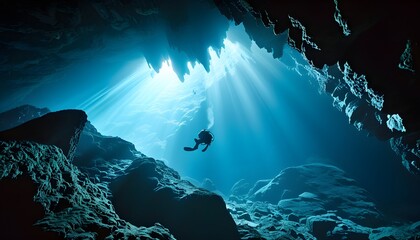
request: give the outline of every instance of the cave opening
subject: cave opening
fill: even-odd
[[[137,149],[148,156],[161,160],[180,173],[182,177],[200,186],[204,185],[227,197],[233,185],[241,179],[251,183],[263,179],[272,179],[283,169],[304,164],[319,163],[329,164],[340,167],[376,197],[385,208],[398,201],[398,197],[389,197],[388,192],[391,187],[397,196],[409,196],[411,189],[416,186],[398,161],[398,157],[385,141],[381,141],[363,131],[359,131],[349,123],[349,119],[333,106],[333,99],[325,92],[313,73],[309,64],[301,54],[286,44],[286,33],[275,37],[282,43],[281,50],[259,47],[250,37],[242,24],[237,26],[231,22],[221,50],[208,49],[209,59],[208,71],[202,64],[187,62],[188,74],[177,72],[170,58],[163,59],[159,69],[155,70],[141,54],[128,49],[113,55],[102,54],[100,58],[90,58],[47,77],[54,80],[45,82],[29,94],[24,101],[39,106],[47,106],[53,110],[76,108],[86,111],[92,124],[104,135],[117,136],[134,143]],[[182,147],[191,145],[198,132],[205,127],[215,134],[215,140],[207,152],[185,152]],[[398,187],[402,178],[408,187],[403,189]],[[89,78],[101,79],[92,84]],[[381,184],[385,184],[388,188],[377,188]],[[382,170],[377,171],[379,163]]]
[[[373,77],[385,77],[388,70],[382,72],[373,66],[372,71],[363,72],[368,59],[354,60],[363,55],[362,50],[352,52],[352,44],[367,41],[363,31],[382,32],[381,21],[355,29],[343,19],[347,5],[334,1],[320,5],[330,14],[319,18],[321,24],[329,15],[332,23],[321,30],[310,20],[312,16],[288,14],[284,26],[275,18],[284,13],[279,9],[261,10],[258,1],[144,1],[140,0],[102,3],[52,4],[37,8],[30,4],[15,14],[29,13],[27,18],[19,18],[19,25],[12,22],[0,23],[5,57],[1,57],[0,110],[9,110],[24,104],[47,107],[57,115],[64,109],[80,109],[87,113],[89,123],[74,135],[81,138],[73,157],[72,146],[62,155],[47,147],[0,141],[2,154],[13,148],[18,152],[30,149],[55,154],[52,159],[64,160],[65,174],[57,179],[82,189],[79,198],[101,195],[98,208],[111,209],[107,214],[116,220],[120,217],[137,226],[151,227],[158,222],[169,228],[168,233],[197,240],[177,217],[182,215],[197,227],[199,237],[204,231],[217,232],[211,239],[217,239],[225,224],[236,238],[238,228],[245,235],[254,230],[262,236],[274,232],[297,238],[316,237],[323,239],[323,234],[376,236],[388,231],[376,227],[417,221],[420,213],[419,177],[412,173],[419,171],[416,111],[412,109],[418,99],[413,99],[415,76],[416,40],[393,41],[404,46],[389,53],[388,57],[398,57],[395,67],[401,69],[394,76],[405,76],[392,95],[389,86]],[[8,115],[2,113],[0,138],[10,139],[7,128],[49,114],[47,109],[35,109],[33,114],[25,106],[15,122],[7,123]],[[185,146],[191,147],[200,129],[209,129],[216,137],[207,151],[184,151]],[[59,169],[53,163],[45,161],[49,155],[32,153],[25,159],[44,175],[43,169]],[[47,207],[57,212],[75,203],[67,199]],[[417,224],[400,227],[405,236],[419,230]],[[336,231],[317,232],[314,225],[321,222],[328,229],[334,224]],[[2,162],[12,174],[15,163]],[[332,36],[337,33],[337,45],[344,44],[338,51]],[[77,178],[84,178],[84,173],[88,176],[80,187]],[[220,224],[217,229],[208,229],[212,222]],[[380,47],[367,45],[375,54]],[[10,5],[11,13],[22,6]],[[54,194],[62,196],[59,184]],[[56,214],[52,219],[62,221]],[[55,126],[50,117],[47,123]],[[406,96],[402,93],[412,87]],[[284,226],[291,227],[281,233]],[[30,121],[24,129],[30,129]],[[99,233],[105,236],[108,230]]]

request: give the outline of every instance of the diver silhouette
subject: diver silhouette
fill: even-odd
[[[205,152],[211,143],[214,139],[214,138],[213,134],[209,131],[205,129],[204,129],[200,131],[198,135],[198,139],[194,137],[195,145],[193,148],[189,147],[184,147],[184,150],[187,151],[193,151],[197,149],[200,144],[206,145],[202,150],[202,152]]]

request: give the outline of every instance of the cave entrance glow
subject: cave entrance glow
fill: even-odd
[[[208,49],[211,56],[211,71],[207,72],[200,64],[189,65],[190,74],[186,76],[184,82],[181,82],[172,68],[170,59],[163,62],[161,68],[156,72],[150,68],[144,60],[140,60],[134,65],[136,70],[131,74],[118,81],[112,86],[108,86],[78,106],[78,108],[86,110],[95,126],[105,135],[119,136],[135,144],[138,149],[147,155],[160,159],[165,158],[164,154],[169,138],[177,132],[179,128],[190,123],[200,109],[203,102],[210,101],[208,91],[214,83],[224,78],[229,71],[233,71],[240,58],[237,45],[226,39],[224,49],[219,57],[213,49]],[[203,123],[202,128],[211,128],[214,120],[210,115]]]
[[[343,114],[332,107],[330,97],[326,95],[319,95],[317,83],[308,81],[308,77],[294,68],[295,60],[302,57],[289,47],[284,46],[284,56],[280,59],[274,59],[271,53],[259,48],[246,35],[242,26],[232,26],[224,43],[225,47],[218,53],[209,47],[210,61],[210,69],[208,73],[201,64],[189,64],[190,74],[181,82],[172,68],[170,59],[164,60],[162,67],[157,73],[149,67],[145,60],[140,59],[130,65],[130,73],[125,75],[82,103],[77,107],[85,110],[93,124],[103,135],[118,136],[135,144],[137,149],[148,156],[162,160],[179,172],[181,176],[200,182],[207,178],[211,179],[218,189],[227,193],[232,185],[241,178],[246,179],[250,182],[275,176],[285,167],[314,162],[320,162],[347,165],[373,156],[393,154],[382,150],[387,143],[369,142],[364,134],[357,133]],[[198,150],[194,152],[184,152],[183,147],[193,145],[197,133],[204,128],[208,128],[215,134],[215,140],[205,154]]]

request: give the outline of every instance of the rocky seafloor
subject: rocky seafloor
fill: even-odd
[[[382,212],[366,190],[362,188],[342,170],[332,165],[320,164],[310,164],[286,168],[273,178],[250,183],[245,180],[238,181],[232,188],[230,195],[225,197],[185,180],[174,170],[166,166],[164,162],[144,155],[136,150],[134,145],[120,138],[103,136],[87,120],[86,114],[79,110],[66,110],[55,112],[26,105],[0,114],[0,143],[1,239],[297,239],[420,239],[420,223],[392,219]]]

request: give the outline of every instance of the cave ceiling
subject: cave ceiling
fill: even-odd
[[[324,1],[226,0],[202,1],[182,0],[176,1],[164,0],[148,1],[144,0],[72,1],[51,0],[35,1],[18,0],[0,3],[0,90],[1,108],[11,108],[33,89],[40,85],[45,77],[54,73],[79,60],[129,47],[141,53],[152,68],[158,71],[164,59],[171,59],[173,67],[181,80],[188,71],[187,62],[200,62],[208,72],[210,57],[207,48],[212,47],[217,53],[222,47],[230,21],[244,25],[247,32],[257,45],[272,50],[275,57],[281,57],[284,43],[288,44],[301,53],[311,66],[314,73],[319,73],[321,84],[327,94],[331,95],[335,103],[340,103],[351,124],[364,129],[383,140],[389,140],[394,150],[401,155],[404,166],[413,173],[420,173],[419,131],[420,125],[418,110],[420,86],[418,72],[420,66],[419,34],[417,20],[420,4],[413,1],[345,1],[336,0]],[[274,36],[287,32],[285,42],[268,41],[267,28]],[[261,22],[260,27],[256,27],[255,22]]]

